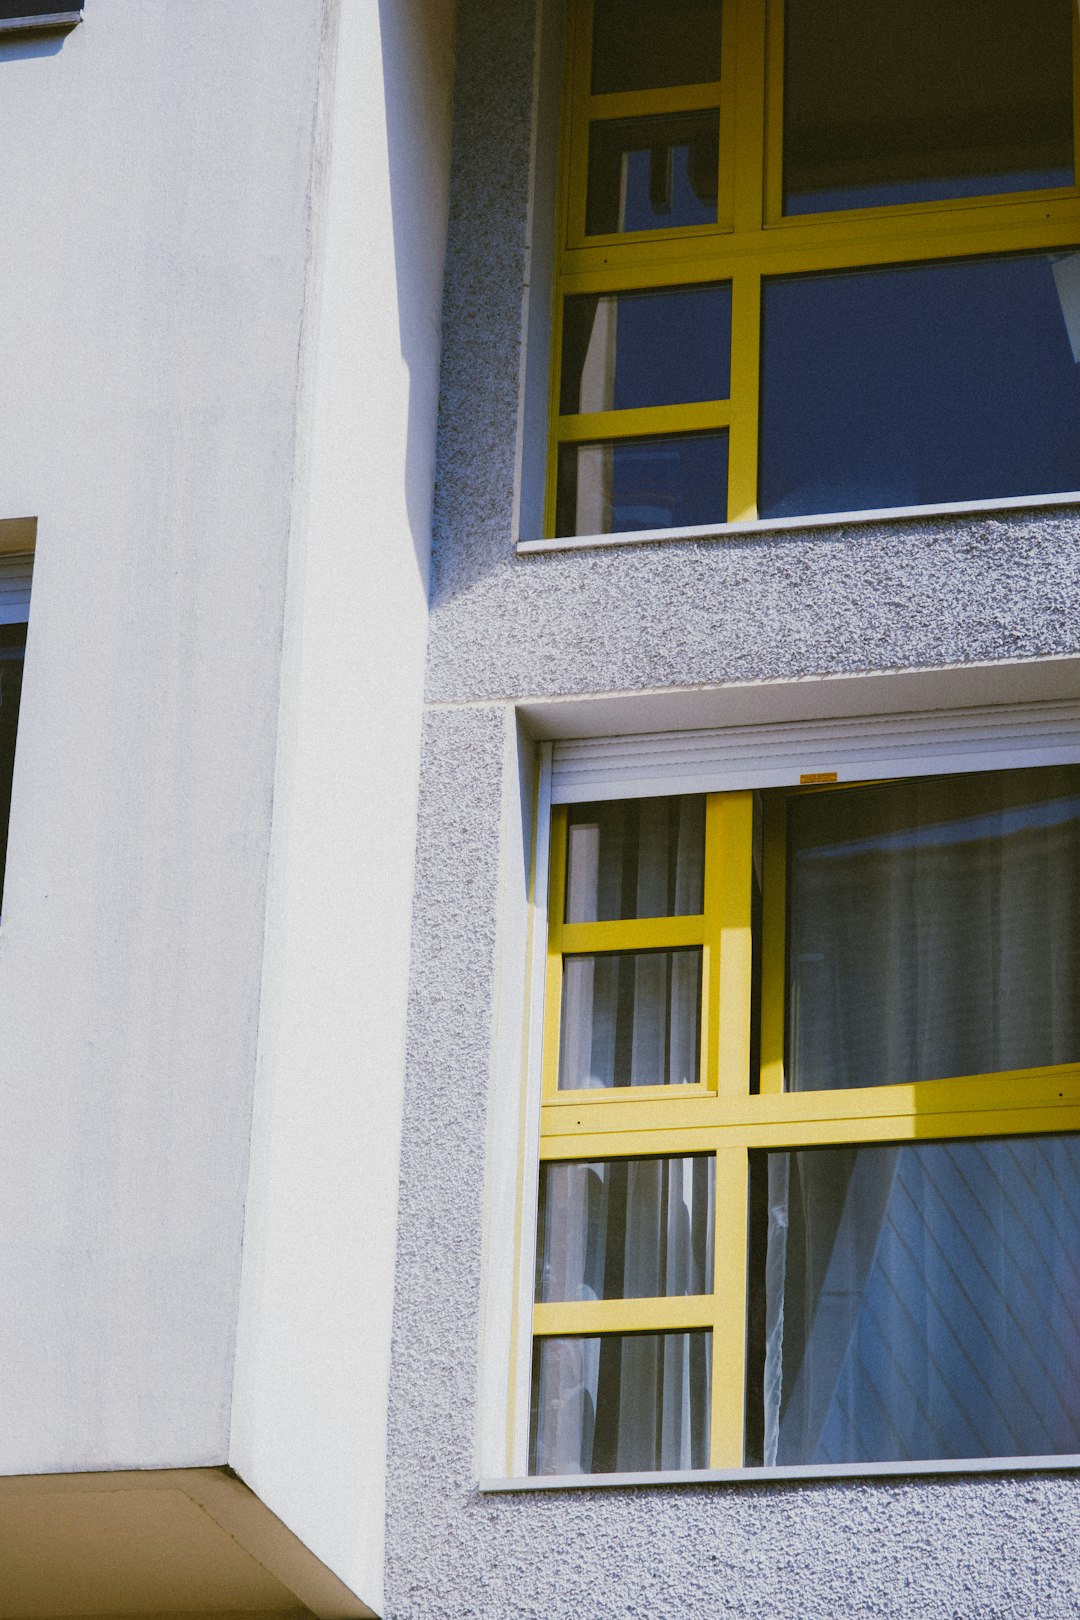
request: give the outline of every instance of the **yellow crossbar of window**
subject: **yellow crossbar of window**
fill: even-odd
[[[557,935],[560,947],[566,954],[686,948],[700,945],[704,939],[705,920],[703,916],[678,916],[598,922],[563,924]]]
[[[588,115],[591,120],[624,119],[635,117],[663,115],[702,110],[719,109],[721,92],[720,81],[655,89],[591,94],[588,100]]]
[[[730,419],[730,403],[726,401],[661,406],[559,416],[554,426],[558,442],[584,442],[662,434],[708,431],[726,427]]]
[[[592,1335],[611,1332],[674,1331],[712,1327],[714,1315],[713,1295],[655,1297],[537,1304],[534,1308],[534,1335],[539,1336]]]

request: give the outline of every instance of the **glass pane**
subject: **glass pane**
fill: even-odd
[[[794,798],[789,811],[789,925],[788,1086],[796,1090],[862,1087],[1072,1062],[1080,1059],[1080,766],[916,780]]]
[[[23,623],[0,625],[0,901],[2,899],[7,847],[13,772],[20,703],[27,625]]]
[[[721,42],[721,0],[595,0],[593,15],[592,72],[591,90],[595,94],[631,91],[712,82],[720,78]]]
[[[829,0],[785,0],[784,212],[793,214],[1040,189],[1073,183],[1072,0],[979,0],[975,3],[941,5],[938,0]]]
[[[696,1332],[539,1339],[534,1346],[530,1473],[550,1475],[686,1469],[708,1467],[711,1360],[711,1333]]]
[[[567,881],[565,920],[570,923],[700,914],[703,908],[705,801],[701,794],[581,804],[570,807],[568,815]]]
[[[715,109],[702,112],[595,122],[590,132],[586,225],[587,235],[606,234],[717,223],[719,112]]]
[[[559,1087],[563,1089],[697,1083],[702,957],[700,947],[674,950],[571,955],[564,959]]]
[[[712,1293],[715,1162],[711,1154],[685,1157],[610,1160],[543,1164],[540,1178],[536,1296],[541,1301],[577,1301],[606,1298],[637,1298]]]
[[[573,296],[565,299],[560,411],[565,414],[727,399],[730,385],[731,290],[729,283],[669,291]]]
[[[728,434],[723,432],[559,446],[556,535],[588,535],[726,522]]]
[[[1072,491],[1080,485],[1080,253],[1068,253],[976,260],[775,280],[764,285],[760,507],[763,518]]]
[[[750,1414],[749,1431],[762,1435],[761,1454],[747,1459],[772,1465],[1056,1455],[1080,1453],[1080,1137],[1058,1136],[770,1153],[753,1157],[764,1224],[764,1272],[752,1276],[752,1291],[764,1295],[765,1308],[750,1344],[751,1386],[763,1391],[761,1414]]]

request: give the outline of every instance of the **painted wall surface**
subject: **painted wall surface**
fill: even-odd
[[[304,348],[304,479],[292,536],[260,1045],[230,1461],[248,1483],[368,1604],[381,1605],[386,1422],[410,918],[427,608],[430,525],[449,158],[453,8],[449,0],[347,1],[331,10],[320,118],[318,231]]]
[[[0,425],[0,515],[40,517],[0,951],[0,1469],[6,1473],[216,1463],[225,1461],[260,976],[287,546],[322,0],[91,0],[84,24],[65,38],[0,45],[0,367],[7,389]]]
[[[486,1158],[490,1120],[520,1094],[520,1066],[492,1060],[501,977],[525,968],[499,944],[507,878],[507,804],[519,787],[506,762],[515,701],[532,695],[699,689],[704,684],[1031,659],[1080,651],[1080,520],[1076,512],[989,515],[518,558],[514,552],[514,490],[523,294],[530,274],[528,197],[535,18],[531,0],[462,0],[438,459],[433,583],[402,1163],[388,1483],[386,1614],[391,1620],[542,1615],[564,1620],[621,1615],[808,1617],[917,1615],[922,1620],[1028,1615],[1064,1620],[1080,1608],[1080,1576],[1072,1548],[1080,1525],[1080,1481],[1070,1475],[481,1495],[477,1488],[477,1435],[493,1425],[478,1409],[477,1347],[484,1329],[485,1207],[497,1174]]]

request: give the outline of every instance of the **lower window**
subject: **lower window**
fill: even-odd
[[[554,811],[529,1469],[543,1476],[1080,1456],[1080,766],[563,808]],[[697,1061],[671,1064],[672,996],[658,996],[640,965],[649,952],[684,953],[681,1023],[696,1020]],[[564,994],[578,958],[628,959],[601,996],[590,982]]]

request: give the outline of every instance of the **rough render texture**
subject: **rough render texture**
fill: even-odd
[[[517,558],[512,513],[534,37],[531,0],[462,0],[437,487],[429,700],[474,706],[428,713],[420,819],[389,1456],[387,1616],[404,1617],[633,1616],[920,1616],[919,1620],[1074,1616],[1080,1609],[1080,1481],[1064,1475],[481,1496],[475,1488],[476,1347],[480,1295],[486,1095],[490,1077],[503,737],[510,712],[490,700],[1023,658],[1075,652],[1080,646],[1080,519],[1075,512],[935,520]]]

